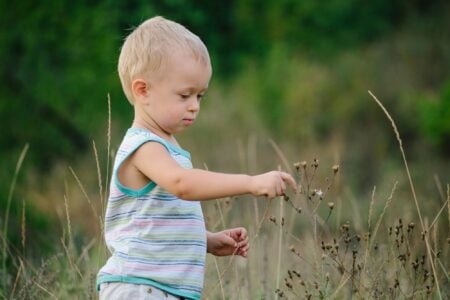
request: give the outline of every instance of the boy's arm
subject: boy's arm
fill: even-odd
[[[169,154],[166,148],[162,145],[156,142],[148,142],[141,146],[130,158],[132,164],[143,174],[149,179],[165,189],[169,192],[184,200],[206,200],[250,193],[257,196],[264,196],[273,197],[283,195],[286,189],[286,181],[295,191],[296,185],[294,180],[289,174],[282,172],[274,171],[255,176],[239,174],[228,174],[212,172],[198,169],[186,169],[180,166]]]

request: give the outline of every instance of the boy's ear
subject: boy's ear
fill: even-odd
[[[149,85],[145,80],[141,79],[136,79],[132,82],[132,86],[131,86],[134,99],[140,102],[142,101],[146,101],[146,99],[148,95],[150,86]]]

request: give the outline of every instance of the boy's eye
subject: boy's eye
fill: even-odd
[[[188,94],[182,94],[180,95],[182,99],[187,99],[191,96]]]
[[[205,99],[206,95],[204,94],[199,94],[198,93],[197,98],[199,101]]]

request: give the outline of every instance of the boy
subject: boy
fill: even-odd
[[[202,290],[205,258],[206,252],[219,256],[236,254],[245,257],[249,248],[246,230],[242,228],[229,229],[218,233],[206,232],[199,200],[206,200],[244,194],[272,197],[283,195],[286,189],[286,183],[295,189],[297,184],[290,175],[284,172],[274,171],[255,176],[217,173],[192,168],[190,154],[178,145],[175,135],[193,124],[199,112],[201,99],[206,92],[212,72],[208,51],[200,39],[181,25],[160,17],[154,17],[144,22],[127,37],[122,47],[119,59],[118,70],[124,92],[134,108],[135,115],[132,127],[128,130],[116,155],[105,221],[105,235],[106,243],[112,255],[99,272],[97,280],[101,299],[170,299],[200,299]]]

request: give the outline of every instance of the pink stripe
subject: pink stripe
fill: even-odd
[[[167,265],[161,266],[151,266],[134,263],[127,263],[125,268],[127,269],[131,269],[148,272],[184,272],[203,273],[203,267],[189,265],[187,264],[183,266],[176,265],[176,266]]]
[[[137,226],[178,226],[176,227],[183,226],[189,226],[198,227],[199,225],[203,226],[203,222],[196,220],[145,220],[136,220],[132,223]]]

